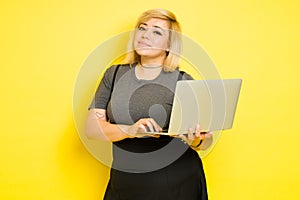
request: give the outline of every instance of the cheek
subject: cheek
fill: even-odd
[[[136,33],[133,39],[133,46],[136,47],[138,43],[140,36],[137,34]]]
[[[160,48],[164,49],[168,48],[168,39],[164,38],[162,38],[155,41],[155,46]]]

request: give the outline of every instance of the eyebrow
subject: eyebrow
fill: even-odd
[[[153,26],[153,27],[161,29],[163,31],[164,31],[166,30],[161,27],[156,25]],[[139,25],[144,25],[148,26],[148,24],[146,23],[142,23]]]

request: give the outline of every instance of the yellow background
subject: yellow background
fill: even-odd
[[[298,130],[299,96],[300,87],[298,83],[299,69],[299,34],[299,4],[295,1],[254,0],[202,1],[191,0],[179,1],[164,1],[160,0],[148,1],[129,0],[95,1],[49,1],[22,1],[1,1],[0,5],[0,84],[1,92],[0,105],[1,109],[0,146],[0,199],[68,199],[73,200],[90,199],[101,199],[108,179],[108,169],[89,154],[81,142],[76,131],[72,111],[72,97],[76,77],[84,60],[94,48],[112,36],[132,28],[136,18],[142,11],[152,8],[161,7],[174,11],[183,27],[183,32],[202,46],[213,60],[224,78],[243,78],[243,84],[233,129],[223,133],[214,149],[203,160],[207,178],[209,196],[211,200],[236,199],[300,199],[300,168],[299,151],[300,135]]]

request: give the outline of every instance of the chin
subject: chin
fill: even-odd
[[[152,57],[161,56],[165,51],[158,50],[152,49],[148,49],[144,48],[142,49],[137,49],[135,50],[137,53],[138,54],[141,56],[145,56],[149,57],[147,56]]]

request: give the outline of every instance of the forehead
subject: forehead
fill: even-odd
[[[169,29],[170,25],[168,21],[166,20],[161,19],[157,18],[149,18],[151,19],[144,21],[146,22],[140,23],[146,25],[148,27],[159,27],[165,29]]]

